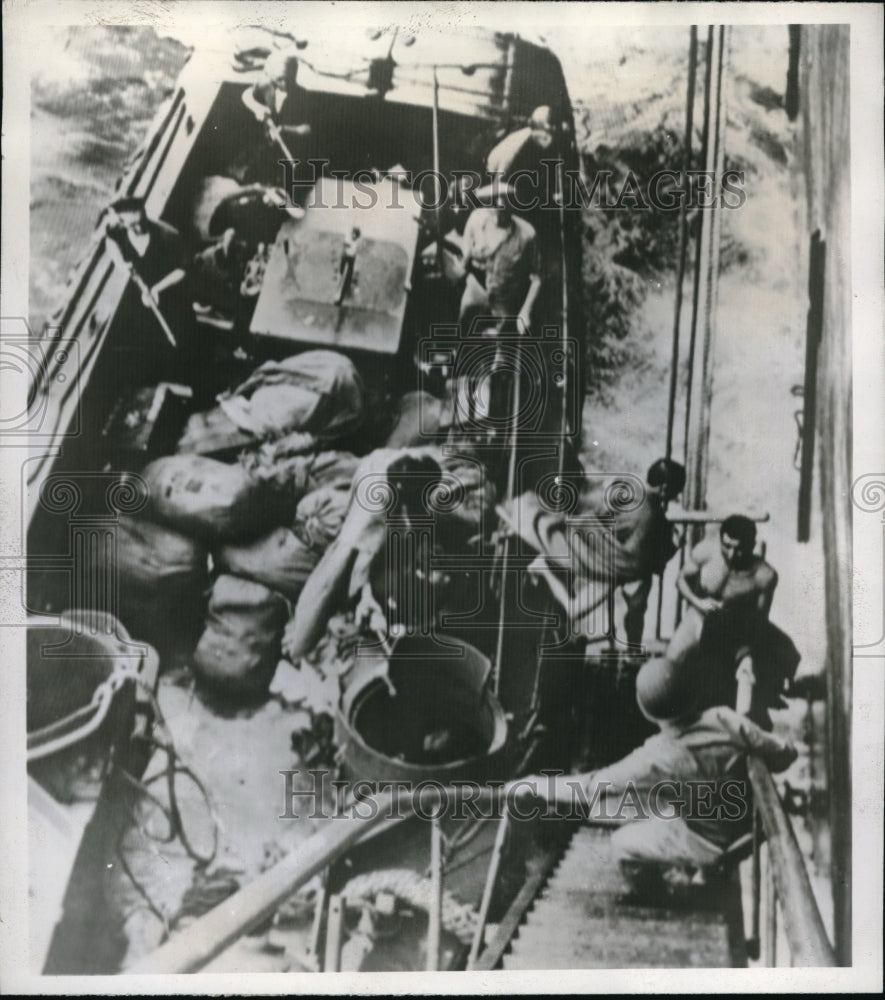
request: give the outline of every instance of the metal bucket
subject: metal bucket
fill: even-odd
[[[486,687],[490,661],[471,645],[458,641],[449,655],[430,639],[406,635],[395,642],[388,660],[358,659],[339,702],[335,729],[345,773],[351,780],[402,780],[416,783],[431,779],[445,783],[457,780],[486,780],[496,775],[507,738],[507,721],[499,701]]]
[[[133,733],[140,687],[154,689],[158,671],[157,653],[147,644],[132,642],[123,626],[112,616],[100,612],[78,611],[61,616],[59,625],[49,625],[38,619],[32,619],[27,630],[27,759],[33,774],[40,780],[53,769],[61,769],[79,755],[106,755],[112,744],[128,740]]]

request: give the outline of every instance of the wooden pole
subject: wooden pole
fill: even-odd
[[[172,974],[198,971],[224,951],[240,937],[269,918],[285,900],[350,846],[354,844],[372,828],[395,813],[392,794],[388,793],[377,797],[365,816],[353,815],[332,820],[281,861],[160,947],[124,971],[133,974],[149,973]]]
[[[509,823],[509,813],[506,809],[500,819],[482,898],[478,918],[477,925],[467,962],[467,971],[475,968],[480,949],[483,941],[485,927],[502,855]]]
[[[432,972],[439,971],[439,965],[442,910],[442,852],[440,818],[433,818],[431,825],[431,833],[430,838],[432,897],[429,911],[426,970]]]
[[[344,910],[342,896],[334,893],[329,899],[323,970],[325,972],[340,972]]]

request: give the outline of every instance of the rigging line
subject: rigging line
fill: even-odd
[[[680,206],[678,244],[678,264],[672,345],[672,353],[668,409],[666,447],[665,455],[668,460],[672,458],[672,450],[679,355],[680,330],[684,280],[687,260],[688,241],[687,224],[687,211],[685,186],[687,182],[692,160],[693,114],[695,97],[698,41],[697,26],[692,25],[690,31],[689,58],[686,104],[686,121],[684,147],[683,180],[683,195]]]
[[[691,25],[690,32],[688,76],[686,95],[686,116],[682,186],[683,190],[680,205],[678,241],[678,261],[674,312],[665,455],[668,463],[672,457],[679,361],[683,292],[688,251],[687,196],[688,179],[692,161],[693,117],[696,89],[696,80],[698,45],[697,25]],[[661,634],[663,603],[663,572],[658,577],[655,635],[660,640]],[[663,505],[666,511],[667,500],[665,496]]]
[[[506,495],[506,500],[513,500],[515,492],[517,465],[517,455],[519,444],[518,428],[521,406],[520,396],[522,372],[521,359],[521,345],[517,345],[514,356],[511,397],[512,401],[511,418],[511,430]],[[499,602],[499,613],[495,657],[492,676],[493,690],[496,695],[499,691],[501,670],[503,655],[509,555],[510,545],[509,529],[502,540],[501,569],[501,586]]]
[[[696,240],[691,324],[688,357],[687,388],[685,414],[684,451],[686,467],[693,464],[690,460],[689,450],[690,446],[691,399],[694,380],[694,363],[696,347],[702,265],[703,241],[699,232]],[[713,46],[714,26],[708,26],[705,59],[704,106],[704,113],[701,152],[700,159],[706,165],[710,138],[710,94],[712,79],[712,64],[711,55]]]

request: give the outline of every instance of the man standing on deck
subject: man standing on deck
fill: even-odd
[[[487,159],[487,170],[492,184],[508,183],[513,189],[512,205],[535,229],[545,262],[552,263],[557,254],[560,214],[557,209],[557,173],[561,164],[561,151],[558,132],[549,106],[540,106],[532,113],[528,126],[506,135],[490,152]]]
[[[772,771],[784,771],[799,755],[793,745],[769,734],[730,708],[719,706],[698,712],[695,672],[662,657],[646,661],[636,677],[636,697],[639,710],[661,730],[621,760],[583,775],[536,776],[511,782],[510,789],[518,798],[545,797],[549,803],[573,808],[578,784],[589,804],[605,796],[607,814],[613,814],[612,802],[629,801],[631,810],[638,813],[637,800],[646,816],[619,828],[611,837],[612,852],[634,889],[650,888],[660,875],[660,865],[686,865],[701,869],[716,866],[722,859],[724,850],[749,829],[751,816],[746,762],[749,754],[760,757]],[[625,797],[632,791],[640,793],[638,799]]]
[[[192,298],[189,274],[190,260],[181,235],[175,228],[160,220],[149,219],[142,199],[129,197],[116,201],[108,211],[106,218],[106,235],[112,240],[140,288],[142,304],[154,314],[161,326],[168,330],[167,339],[187,341],[193,321]]]
[[[624,619],[624,628],[628,643],[637,646],[642,644],[646,609],[654,575],[662,575],[667,564],[677,550],[673,526],[666,520],[666,505],[677,497],[683,490],[686,480],[685,468],[680,464],[663,457],[651,465],[647,472],[645,494],[642,503],[634,510],[617,513],[614,530],[615,538],[621,552],[635,563],[632,570],[620,566],[621,589],[627,608]]]
[[[263,69],[263,78],[244,91],[242,97],[243,103],[261,124],[285,125],[299,135],[310,135],[310,126],[304,124],[293,126],[289,124],[296,118],[294,105],[298,66],[298,57],[287,55],[279,50],[268,56]]]
[[[511,208],[513,189],[509,186],[490,185],[477,191],[477,196],[484,202],[490,198],[490,206],[475,209],[468,220],[464,232],[461,274],[464,280],[459,319],[463,329],[468,329],[472,319],[481,315],[490,315],[497,318],[515,320],[518,333],[524,334],[530,332],[532,311],[541,288],[541,270],[535,232],[532,226],[524,220],[513,216]]]
[[[749,694],[755,684],[753,717],[763,725],[770,726],[766,707],[776,704],[784,682],[795,671],[799,656],[789,638],[769,622],[768,618],[778,578],[776,571],[760,556],[755,554],[756,528],[752,519],[735,514],[722,521],[718,539],[706,538],[691,551],[678,578],[677,587],[688,607],[668,646],[667,657],[677,663],[688,663],[697,658],[704,663],[701,698],[704,704],[733,704],[742,711],[750,711]],[[741,704],[736,704],[739,683],[743,678]]]
[[[263,78],[242,93],[242,102],[262,126],[273,148],[272,160],[266,156],[266,148],[255,150],[251,158],[251,174],[263,180],[273,175],[278,179],[284,175],[278,162],[280,158],[290,159],[293,155],[302,162],[309,158],[309,152],[304,147],[304,142],[312,133],[311,125],[298,121],[300,111],[296,92],[297,88],[298,58],[280,51],[274,51],[268,57],[264,65]],[[296,151],[289,148],[288,136],[296,136],[302,143]],[[301,171],[293,166],[297,176],[301,178]]]

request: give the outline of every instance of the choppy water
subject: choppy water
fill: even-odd
[[[190,28],[179,30],[176,38],[159,36],[152,28],[91,25],[51,29],[41,33],[41,59],[31,83],[31,241],[30,310],[32,329],[39,330],[61,298],[65,281],[127,161],[141,143],[154,114],[187,59],[188,47],[208,43],[229,47],[231,40],[221,28],[194,21]],[[562,63],[570,93],[577,107],[578,141],[583,147],[614,143],[623,130],[679,119],[684,98],[684,77],[688,37],[688,27],[604,27],[588,25],[586,33],[558,21],[555,6],[535,25]],[[779,89],[785,72],[786,28],[734,28],[730,53],[734,68]],[[485,15],[503,30],[522,30],[494,10]]]
[[[60,300],[65,282],[95,224],[99,211],[109,200],[129,158],[141,143],[153,116],[186,61],[187,48],[175,39],[159,38],[151,28],[89,26],[49,30],[41,38],[41,63],[31,82],[30,307],[31,328],[38,331]]]

